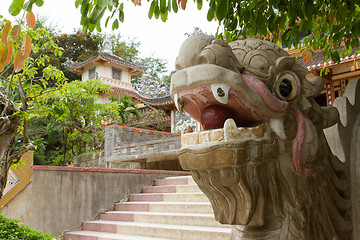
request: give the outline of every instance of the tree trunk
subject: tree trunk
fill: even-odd
[[[4,88],[0,86],[0,198],[1,198],[6,185],[7,177],[8,172],[10,168],[14,158],[13,154],[14,150],[13,147],[15,139],[15,135],[19,122],[19,117],[13,115],[16,111],[14,103],[8,99]]]
[[[96,129],[91,128],[91,132],[93,136],[94,142],[94,150],[98,149],[100,147],[99,144],[98,137]]]

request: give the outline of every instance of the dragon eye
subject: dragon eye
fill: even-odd
[[[276,95],[279,99],[289,101],[294,99],[297,97],[300,90],[300,85],[299,80],[295,73],[289,71],[285,71],[278,75],[274,90],[275,90]]]

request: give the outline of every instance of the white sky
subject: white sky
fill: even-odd
[[[174,70],[174,63],[180,47],[183,41],[187,38],[184,34],[192,32],[194,27],[198,27],[204,32],[215,35],[219,23],[214,21],[208,22],[206,18],[208,3],[204,1],[204,5],[201,11],[197,10],[193,1],[189,0],[185,11],[179,9],[179,13],[169,13],[167,22],[163,23],[160,19],[149,19],[148,14],[149,4],[146,0],[142,0],[142,6],[134,6],[130,0],[124,2],[124,6],[125,18],[124,23],[121,23],[119,29],[115,31],[123,36],[125,41],[129,37],[134,38],[141,43],[140,49],[141,57],[148,57],[152,56],[167,60],[168,64],[168,71]],[[65,33],[72,33],[74,29],[80,28],[80,10],[76,9],[74,4],[75,0],[45,0],[43,6],[39,8],[34,5],[33,12],[42,16],[46,16],[52,25],[56,25],[58,29]],[[0,15],[4,15],[6,18],[11,19],[8,13],[8,8],[13,0],[1,0],[2,9]],[[109,25],[107,29],[101,28],[107,32],[111,32],[111,25],[112,21],[109,21]],[[106,18],[101,22],[104,23]]]

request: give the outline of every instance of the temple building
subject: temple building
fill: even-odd
[[[145,67],[131,62],[111,53],[110,47],[106,45],[97,55],[82,62],[75,63],[69,66],[69,70],[80,75],[82,81],[86,81],[90,79],[97,79],[111,87],[113,91],[108,94],[104,93],[100,94],[99,102],[104,103],[109,102],[110,95],[114,96],[119,99],[126,94],[131,97],[132,101],[136,103],[139,110],[141,118],[139,119],[132,117],[127,125],[140,128],[170,132],[177,132],[179,133],[183,131],[187,122],[194,121],[188,116],[184,116],[175,111],[175,106],[169,94],[169,90],[163,83],[162,85],[146,76],[142,76],[141,84],[132,84],[131,80],[131,76],[138,74],[145,70]],[[179,120],[181,125],[175,125],[175,118]]]
[[[315,51],[312,57],[312,61],[303,61],[303,58],[300,54],[296,61],[304,66],[308,69],[307,78],[311,78],[321,76],[325,81],[324,88],[320,95],[315,100],[322,106],[333,106],[335,98],[342,96],[344,92],[347,85],[351,80],[360,78],[360,53],[356,54],[354,49],[351,53],[344,56],[344,58],[341,58],[339,63],[336,63],[329,59],[324,62],[323,57],[323,51]],[[287,52],[291,55],[294,56],[299,53],[299,50],[295,49]]]

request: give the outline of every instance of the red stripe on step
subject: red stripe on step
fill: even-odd
[[[150,210],[150,205],[145,203],[144,204],[140,204],[124,203],[117,203],[115,209],[118,211],[142,211],[149,212]]]
[[[149,187],[144,187],[143,190],[144,193],[176,193],[176,186],[153,186]]]
[[[153,194],[149,195],[141,194],[131,194],[129,198],[129,201],[132,202],[146,202],[150,201],[151,202],[155,202],[164,201],[164,195],[162,194]]]
[[[100,232],[117,233],[117,225],[113,224],[100,223],[88,222],[84,222],[83,225],[83,230],[95,231]]]
[[[106,213],[100,214],[100,220],[117,221],[134,222],[134,214],[126,213],[112,213],[108,212]]]

